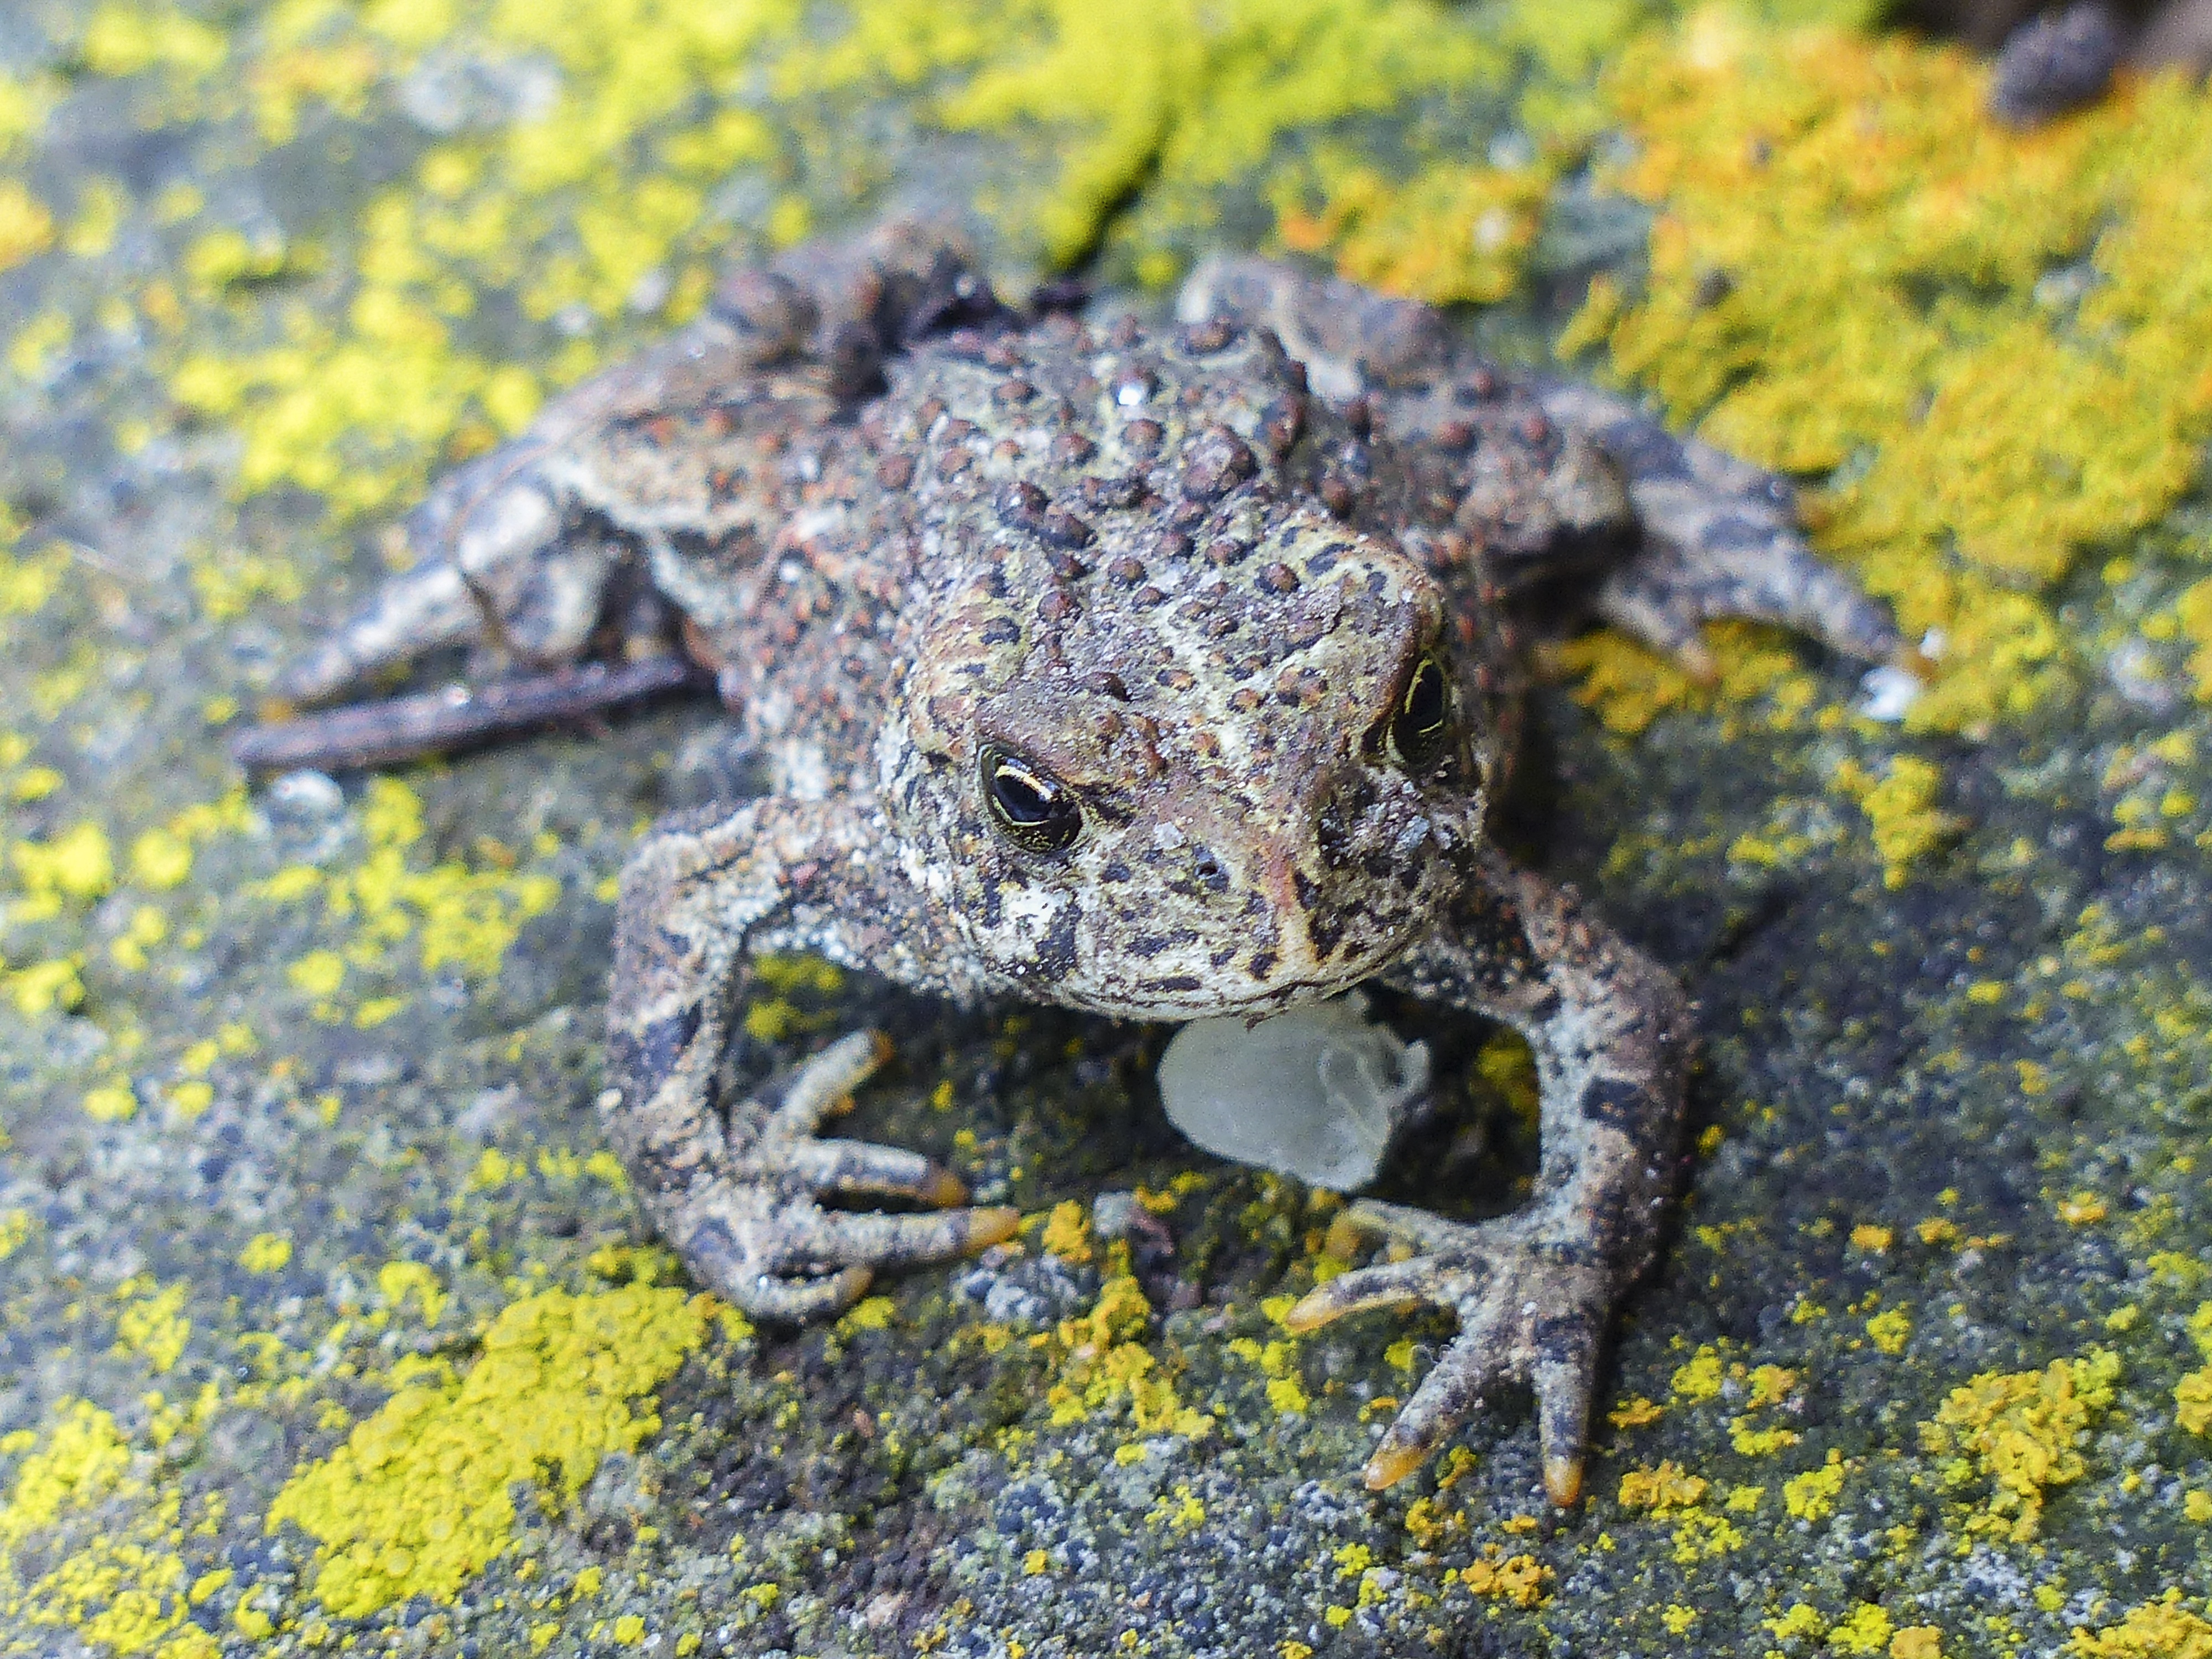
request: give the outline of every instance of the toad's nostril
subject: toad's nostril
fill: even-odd
[[[1226,891],[1230,884],[1226,868],[1211,848],[1200,845],[1194,849],[1192,865],[1193,874],[1197,880],[1212,892],[1218,893]]]
[[[1317,803],[1313,817],[1315,842],[1325,867],[1341,868],[1351,860],[1358,819],[1375,804],[1375,790],[1364,774],[1354,772],[1331,780],[1317,792]]]
[[[1316,826],[1316,841],[1323,862],[1329,868],[1340,868],[1348,861],[1350,854],[1350,829],[1348,821],[1333,801],[1318,817]]]

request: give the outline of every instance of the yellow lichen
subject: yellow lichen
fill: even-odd
[[[1807,1603],[1798,1602],[1787,1608],[1779,1616],[1762,1621],[1770,1633],[1781,1639],[1805,1639],[1818,1637],[1826,1629],[1826,1622],[1817,1610]]]
[[[1082,1265],[1093,1260],[1088,1210],[1076,1200],[1064,1200],[1054,1206],[1046,1220],[1040,1241],[1045,1250],[1072,1264]]]
[[[1616,1430],[1642,1427],[1659,1419],[1663,1414],[1663,1408],[1646,1397],[1639,1395],[1629,1399],[1608,1412],[1607,1419]]]
[[[1181,1402],[1173,1381],[1143,1340],[1151,1322],[1152,1308],[1132,1271],[1127,1243],[1116,1241],[1109,1247],[1105,1273],[1097,1301],[1086,1313],[1059,1322],[1054,1337],[1064,1356],[1060,1378],[1046,1390],[1051,1423],[1057,1427],[1081,1421],[1097,1412],[1127,1406],[1132,1423],[1145,1434],[1171,1433],[1194,1439],[1211,1432],[1212,1418]]]
[[[1524,1609],[1540,1606],[1547,1598],[1554,1570],[1525,1553],[1506,1556],[1499,1545],[1486,1544],[1482,1556],[1458,1571],[1458,1582],[1474,1595],[1504,1601]]]
[[[1741,1416],[1730,1420],[1730,1446],[1740,1455],[1747,1456],[1771,1456],[1801,1443],[1803,1437],[1797,1431],[1782,1425],[1759,1426],[1748,1416]]]
[[[2195,682],[2195,692],[2198,701],[2212,702],[2212,577],[2195,583],[2179,598],[2174,613],[2180,629],[2197,648],[2191,653],[2186,665]]]
[[[1783,1492],[1786,1510],[1792,1518],[1809,1522],[1819,1522],[1832,1512],[1848,1473],[1838,1452],[1831,1449],[1823,1465],[1790,1478],[1784,1483]]]
[[[411,941],[417,965],[427,974],[451,963],[473,980],[494,975],[524,923],[550,908],[561,896],[558,878],[541,869],[522,867],[501,846],[479,844],[480,869],[453,859],[425,868],[409,856],[425,833],[421,798],[404,781],[389,776],[372,779],[361,817],[369,851],[357,867],[327,873],[308,866],[287,866],[252,890],[255,896],[277,902],[298,902],[319,895],[326,918],[351,927],[343,951],[326,945],[310,950],[287,965],[287,977],[297,991],[317,1000],[318,1018],[337,1018],[340,1012],[331,1000],[359,969],[375,975],[392,973],[392,951]],[[364,998],[354,1014],[356,1024],[372,1025],[398,1012],[404,1000],[391,994]],[[535,846],[541,856],[558,846],[549,836]]]
[[[1540,1092],[1534,1054],[1524,1038],[1509,1030],[1502,1030],[1486,1039],[1476,1055],[1475,1070],[1486,1084],[1503,1097],[1523,1127],[1533,1132],[1538,1126],[1540,1107]]]
[[[1279,222],[1285,241],[1325,252],[1366,277],[1439,298],[1495,298],[1514,283],[1550,185],[1601,118],[1589,88],[1599,54],[1643,25],[1643,9],[1618,1],[1472,12],[1434,0],[1152,0],[1103,9],[1073,0],[865,0],[817,15],[792,0],[744,0],[705,8],[665,0],[601,0],[558,9],[504,0],[473,9],[289,6],[230,39],[168,11],[110,9],[94,73],[164,72],[189,99],[221,56],[266,140],[282,143],[315,106],[359,122],[432,51],[550,68],[525,118],[441,137],[337,234],[343,280],[336,305],[289,313],[279,339],[243,351],[195,343],[170,375],[177,401],[235,429],[244,446],[234,483],[244,492],[291,483],[317,491],[343,516],[387,510],[417,491],[434,465],[518,429],[546,392],[599,366],[600,341],[568,325],[647,310],[680,321],[704,298],[729,228],[717,200],[744,191],[757,240],[781,246],[807,232],[814,205],[788,188],[793,172],[867,186],[877,166],[861,112],[894,105],[921,126],[993,136],[975,197],[1018,255],[1064,262],[1098,245],[1146,282],[1162,283],[1219,237],[1224,210]],[[180,286],[192,305],[215,311],[276,276],[314,274],[323,251],[218,224],[193,238],[176,280],[149,284],[147,307],[176,324]],[[463,345],[471,313],[488,291],[511,295],[529,319],[561,319],[570,337],[526,363],[497,362]],[[1543,137],[1523,154],[1468,155],[1465,135],[1517,101],[1520,126]],[[1397,128],[1386,167],[1341,142],[1345,122],[1378,115]],[[161,210],[181,220],[204,204],[187,194]]]
[[[1860,1602],[1849,1615],[1830,1626],[1826,1638],[1827,1644],[1841,1652],[1856,1654],[1882,1654],[1890,1647],[1893,1632],[1892,1620],[1885,1609],[1875,1603]]]
[[[437,1324],[447,1296],[434,1271],[422,1263],[405,1261],[387,1261],[377,1272],[377,1287],[386,1304],[396,1310],[411,1297],[420,1308],[424,1325]]]
[[[44,960],[0,974],[0,987],[19,1012],[27,1018],[36,1018],[57,1010],[74,1011],[82,1001],[86,992],[80,973],[81,959],[72,956]]]
[[[54,222],[51,212],[18,179],[0,180],[0,270],[8,270],[49,247],[54,240]]]
[[[1974,729],[2029,708],[2064,674],[2057,623],[2035,594],[2064,574],[2082,548],[2152,522],[2189,484],[2212,418],[2212,290],[2202,280],[2201,249],[2212,234],[2212,121],[2202,100],[2177,79],[2136,81],[2075,119],[2021,133],[1985,118],[1985,70],[1956,50],[1826,30],[1774,31],[1709,9],[1674,34],[1632,46],[1607,83],[1638,144],[1612,182],[1656,207],[1646,284],[1635,297],[1601,282],[1566,343],[1604,346],[1612,371],[1650,387],[1706,437],[1777,468],[1832,479],[1809,504],[1820,541],[1896,608],[1910,639],[1934,629],[1945,635],[1937,681],[1906,717],[1918,729]]]
[[[67,554],[51,549],[26,556],[0,552],[0,617],[35,614],[51,599],[59,586],[61,575],[67,565]],[[6,521],[0,519],[0,547],[13,538]]]
[[[64,1401],[43,1436],[25,1431],[27,1450],[0,1516],[0,1605],[14,1637],[44,1629],[58,1632],[53,1641],[10,1650],[89,1645],[125,1656],[151,1654],[158,1659],[215,1659],[216,1644],[189,1620],[185,1565],[175,1552],[187,1514],[180,1494],[156,1490],[146,1476],[150,1458],[125,1440],[111,1414],[83,1401]],[[34,1556],[58,1557],[58,1564],[25,1583],[21,1565]],[[222,1512],[218,1496],[198,1501],[191,1524],[202,1526]],[[204,1421],[214,1405],[211,1390],[198,1406],[177,1413],[185,1421]]]
[[[850,1335],[860,1332],[887,1329],[895,1316],[896,1305],[889,1297],[876,1296],[865,1298],[854,1305],[839,1321],[837,1328],[841,1334]]]
[[[1491,302],[1504,298],[1517,285],[1526,252],[1534,240],[1556,170],[1539,165],[1496,169],[1454,161],[1435,164],[1401,184],[1364,159],[1339,159],[1325,152],[1307,192],[1285,191],[1278,210],[1278,236],[1292,251],[1330,253],[1341,274],[1370,286],[1436,302]],[[1307,211],[1299,203],[1306,192],[1320,198],[1320,206]]]
[[[1844,761],[1832,775],[1836,787],[1856,801],[1869,823],[1875,848],[1885,862],[1884,884],[1892,890],[1904,886],[1911,866],[1957,834],[1959,821],[1934,806],[1942,775],[1934,765],[1910,756],[1898,756],[1889,763],[1886,775],[1876,777],[1853,761]]]
[[[404,1388],[325,1459],[297,1471],[270,1508],[269,1525],[292,1522],[317,1539],[315,1595],[332,1613],[357,1618],[416,1594],[449,1601],[466,1580],[507,1548],[514,1513],[509,1485],[550,1474],[558,1493],[574,1498],[609,1451],[628,1451],[659,1427],[648,1396],[704,1339],[707,1304],[680,1291],[635,1285],[587,1296],[548,1291],[508,1306],[483,1336],[482,1355],[457,1385],[417,1382]]]
[[[1595,712],[1607,729],[1623,737],[1638,734],[1662,714],[1709,707],[1718,702],[1743,702],[1771,696],[1785,724],[1807,701],[1810,689],[1790,648],[1777,632],[1737,623],[1720,623],[1708,629],[1708,638],[1719,665],[1720,678],[1716,685],[1703,685],[1681,666],[1618,633],[1603,629],[1568,641],[1554,653],[1559,666],[1576,677],[1575,700]]]
[[[87,67],[97,75],[122,77],[162,67],[197,79],[222,66],[228,54],[225,38],[218,29],[179,10],[112,3],[99,6],[87,23],[79,47]]]
[[[340,988],[346,973],[346,963],[335,951],[319,950],[309,951],[286,966],[287,981],[304,994],[318,998],[329,998]]]
[[[65,1404],[44,1449],[26,1458],[19,1468],[9,1504],[0,1513],[0,1546],[16,1548],[37,1531],[52,1525],[63,1509],[88,1507],[119,1485],[131,1465],[131,1453],[111,1415],[82,1401]]]
[[[1723,1364],[1717,1350],[1709,1344],[1700,1347],[1689,1362],[1676,1369],[1670,1382],[1671,1393],[1679,1400],[1698,1401],[1713,1398],[1720,1393],[1724,1379]]]
[[[2159,1600],[2133,1607],[2118,1623],[2094,1632],[2075,1629],[2069,1650],[2084,1659],[2212,1659],[2212,1622],[2182,1607],[2180,1591],[2172,1589]]]
[[[1705,1478],[1687,1474],[1679,1463],[1668,1459],[1652,1468],[1631,1469],[1622,1474],[1616,1499],[1623,1508],[1661,1512],[1698,1504],[1711,1484]]]
[[[1891,1355],[1901,1352],[1910,1338],[1912,1328],[1911,1316],[1903,1310],[1892,1309],[1875,1315],[1868,1321],[1865,1328],[1869,1338],[1881,1352]]]
[[[2175,1387],[2176,1421],[2182,1429],[2196,1434],[2212,1433],[2212,1362],[2185,1376]],[[2200,1350],[2209,1362],[2212,1361],[2212,1303],[2202,1304],[2189,1321],[2189,1328]]]
[[[2121,1362],[2109,1350],[2092,1349],[2081,1358],[2055,1360],[2041,1370],[1981,1374],[1951,1392],[1932,1422],[1922,1425],[1923,1449],[1938,1455],[1962,1454],[1950,1477],[1962,1482],[1978,1474],[1995,1488],[1984,1510],[1967,1521],[1970,1530],[1992,1532],[2023,1543],[2037,1535],[2046,1488],[2078,1480],[2087,1468],[2079,1449],[2091,1425],[2112,1402]]]
[[[104,896],[114,884],[114,867],[111,844],[104,830],[95,823],[84,820],[46,841],[15,842],[10,855],[25,891],[33,896],[48,895],[77,903]]]
[[[248,1272],[264,1273],[279,1271],[289,1263],[293,1252],[291,1240],[281,1235],[265,1232],[256,1236],[240,1251],[238,1263]]]
[[[82,1111],[97,1121],[113,1122],[127,1121],[137,1115],[137,1104],[136,1095],[126,1084],[111,1083],[98,1085],[86,1091],[82,1100]]]
[[[181,1311],[190,1288],[185,1283],[178,1282],[160,1289],[150,1289],[127,1302],[118,1316],[117,1352],[134,1353],[144,1358],[157,1373],[168,1371],[180,1357],[192,1327]]]

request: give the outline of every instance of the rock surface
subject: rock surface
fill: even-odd
[[[0,1653],[2081,1654],[2212,1652],[2211,930],[2185,589],[2212,556],[2200,495],[2123,532],[2037,600],[2058,642],[1975,740],[1853,714],[1844,668],[1754,637],[1728,640],[1717,702],[1676,698],[1616,736],[1563,688],[1535,705],[1537,739],[1506,832],[1520,854],[1584,886],[1699,1000],[1704,1047],[1680,1224],[1619,1333],[1589,1500],[1569,1515],[1545,1507],[1525,1400],[1504,1398],[1442,1462],[1399,1489],[1367,1493],[1358,1469],[1449,1328],[1381,1316],[1292,1339],[1273,1316],[1354,1243],[1328,1194],[1220,1164],[1177,1138],[1150,1080],[1166,1034],[1033,1011],[956,1018],[800,961],[778,964],[749,1013],[739,1064],[789,1064],[827,1032],[879,1023],[901,1059],[860,1103],[861,1133],[921,1148],[1033,1218],[1019,1249],[884,1286],[833,1328],[756,1331],[694,1292],[639,1226],[591,1107],[612,878],[636,829],[720,784],[710,708],[672,705],[383,777],[299,774],[249,790],[224,757],[277,659],[379,568],[380,529],[440,463],[525,420],[544,388],[647,340],[684,307],[732,228],[794,233],[948,175],[994,214],[1006,268],[1097,251],[1109,279],[1154,278],[1202,228],[1257,237],[1293,124],[1269,98],[1329,110],[1333,167],[1427,155],[1441,130],[1494,134],[1477,223],[1537,303],[1486,316],[1503,349],[1533,351],[1559,319],[1542,302],[1596,264],[1634,275],[1648,213],[1572,180],[1515,242],[1527,151],[1504,92],[1586,86],[1597,46],[1483,82],[1482,52],[1526,52],[1519,15],[1313,6],[1307,54],[1433,75],[1377,114],[1330,84],[1245,83],[1239,35],[1194,67],[1137,26],[1079,167],[1024,195],[1061,61],[981,18],[990,63],[895,9],[802,60],[770,6],[715,11],[586,0],[465,27],[446,6],[20,9],[0,25]],[[1477,1214],[1512,1204],[1534,1161],[1525,1055],[1485,1031],[1384,1009],[1434,1053],[1438,1115],[1415,1128],[1380,1190]],[[1623,727],[1619,673],[1581,693]]]

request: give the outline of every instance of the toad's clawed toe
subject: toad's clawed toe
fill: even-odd
[[[1345,1273],[1316,1289],[1290,1310],[1284,1322],[1293,1330],[1305,1331],[1353,1311],[1423,1301],[1449,1310],[1459,1318],[1460,1333],[1400,1413],[1365,1467],[1370,1487],[1386,1488],[1414,1472],[1480,1405],[1486,1392],[1501,1384],[1528,1384],[1536,1395],[1546,1488],[1554,1503],[1565,1506],[1578,1500],[1599,1341],[1612,1296],[1606,1274],[1540,1214],[1473,1225],[1452,1223],[1395,1206],[1364,1201],[1351,1212],[1353,1220],[1414,1245],[1421,1255]]]
[[[849,1107],[849,1092],[889,1057],[889,1044],[879,1034],[861,1031],[842,1039],[808,1060],[785,1080],[732,1111],[732,1124],[758,1123],[761,1131],[751,1145],[732,1144],[723,1166],[702,1177],[681,1200],[678,1237],[686,1262],[720,1292],[757,1316],[798,1322],[836,1313],[864,1294],[877,1271],[947,1260],[1005,1240],[1019,1224],[1019,1211],[1002,1206],[964,1207],[968,1192],[957,1176],[921,1155],[861,1140],[818,1140],[813,1132],[824,1119]],[[896,1213],[826,1207],[823,1200],[884,1196],[933,1206],[923,1213]]]

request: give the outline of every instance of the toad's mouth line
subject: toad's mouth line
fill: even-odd
[[[1399,957],[1421,930],[1413,924],[1339,973],[1276,981],[1249,988],[1228,983],[1169,987],[1131,986],[1121,993],[1099,993],[1066,999],[1088,1012],[1112,1017],[1171,1023],[1245,1016],[1255,1020],[1342,994],[1386,969]]]

